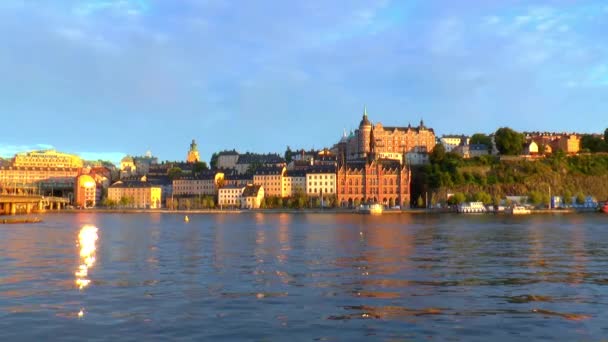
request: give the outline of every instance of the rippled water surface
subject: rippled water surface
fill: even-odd
[[[0,225],[0,340],[228,340],[449,340],[484,341],[544,339],[571,340],[597,340],[608,336],[608,215],[591,214],[583,215],[510,217],[498,216],[463,216],[385,215],[378,217],[343,214],[267,214],[191,215],[187,224],[180,215],[158,214],[105,214],[85,213],[48,215],[40,225]]]

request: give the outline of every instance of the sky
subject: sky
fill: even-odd
[[[421,119],[439,135],[489,133],[504,125],[520,131],[601,132],[608,126],[608,3],[604,0],[591,1],[383,0],[229,1],[209,0],[1,0],[0,11],[0,156],[7,157],[24,150],[51,148],[93,159],[119,160],[123,155],[143,155],[148,149],[162,160],[185,160],[190,141],[196,138],[202,158],[208,161],[213,151],[234,148],[242,152],[282,152],[287,148],[323,148],[338,141],[344,130],[357,129],[365,104],[371,121],[393,126],[417,125]]]

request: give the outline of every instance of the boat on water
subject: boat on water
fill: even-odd
[[[373,214],[375,215],[382,214],[383,210],[383,206],[380,204],[368,204],[366,205],[361,205],[357,208],[357,212],[363,214]]]
[[[466,202],[459,205],[458,204],[457,211],[459,213],[486,213],[487,209],[483,203],[484,202]]]
[[[505,210],[505,213],[513,215],[521,215],[530,214],[531,212],[531,210],[523,206],[519,205],[513,205]]]
[[[34,218],[14,218],[4,219],[0,219],[0,224],[14,224],[33,223],[39,223],[43,221],[41,219],[37,217],[32,217]]]
[[[603,206],[602,206],[600,210],[604,213],[608,214],[608,201],[606,202],[605,202]]]

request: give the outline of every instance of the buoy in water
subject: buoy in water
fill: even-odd
[[[184,218],[184,220],[185,222],[189,222],[189,217],[186,215]]]

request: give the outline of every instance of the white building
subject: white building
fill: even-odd
[[[243,191],[245,190],[246,186],[240,186],[231,185],[220,188],[218,191],[218,205],[221,207],[240,207],[241,205]]]
[[[311,196],[332,195],[336,194],[336,166],[322,165],[324,166],[314,166],[306,171],[306,195]]]

